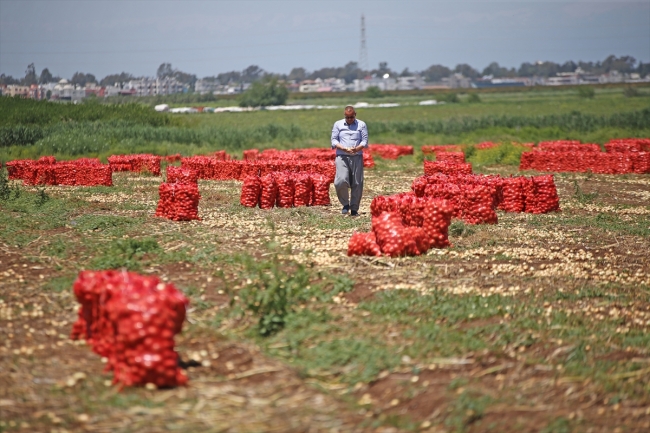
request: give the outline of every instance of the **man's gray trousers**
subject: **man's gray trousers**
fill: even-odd
[[[336,168],[336,174],[334,182],[337,195],[340,202],[343,206],[349,206],[352,211],[358,211],[362,196],[364,176],[363,165],[363,157],[360,153],[359,155],[337,155],[335,160]],[[347,190],[351,189],[351,193]]]

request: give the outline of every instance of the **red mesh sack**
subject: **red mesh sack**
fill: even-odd
[[[188,302],[184,295],[171,284],[164,283],[154,276],[142,276],[128,271],[97,271],[82,271],[73,285],[75,296],[81,305],[71,335],[73,339],[85,338],[96,354],[108,358],[106,371],[114,371],[113,383],[129,386],[140,386],[150,383],[160,387],[186,385],[188,379],[178,366],[178,356],[174,349],[174,335],[180,332],[184,321]]]
[[[376,242],[376,237],[374,232],[370,232],[368,233],[354,233],[349,240],[347,255],[350,256],[361,255],[368,256],[381,256],[382,254],[380,247]]]
[[[245,179],[243,184],[241,193],[240,202],[243,206],[250,207],[256,207],[259,203],[261,192],[261,182],[259,177],[255,175],[250,175]]]
[[[472,174],[472,167],[470,163],[459,163],[444,161],[424,161],[424,173],[427,175],[432,175],[437,173],[441,173],[449,175],[462,174]]]
[[[166,218],[175,221],[183,221],[196,220],[200,219],[198,215],[198,208],[200,196],[197,184],[185,183],[162,183],[159,188],[159,202],[154,216]]]
[[[363,166],[366,168],[371,168],[375,167],[375,163],[373,158],[370,152],[363,152]]]
[[[440,152],[436,154],[436,161],[442,161],[454,163],[465,163],[465,156],[463,152]]]
[[[450,245],[448,238],[448,228],[450,224],[452,216],[453,208],[452,204],[445,200],[428,199],[424,203],[422,228],[427,237],[429,243],[429,247],[438,248],[443,248]]]
[[[274,174],[277,185],[278,191],[276,205],[281,208],[288,208],[293,207],[294,195],[294,182],[293,175],[289,172],[278,172]]]
[[[272,209],[274,206],[277,199],[277,185],[273,174],[269,173],[261,178],[261,194],[260,198],[259,205],[261,209]]]
[[[257,159],[259,154],[259,150],[257,149],[251,149],[247,150],[243,150],[243,159],[246,160],[253,160]]]
[[[528,213],[541,214],[559,210],[559,199],[552,174],[543,176],[538,176],[523,180],[523,186],[526,202],[525,211]]]
[[[319,174],[312,174],[311,177],[313,190],[312,191],[312,199],[311,206],[327,206],[331,204],[330,197],[330,187],[331,181],[325,175]]]
[[[405,226],[402,224],[401,217],[398,213],[388,212],[383,212],[380,216],[372,218],[372,229],[376,236],[377,242],[383,254],[393,257],[402,256],[413,253],[418,250],[415,241],[405,229]]]
[[[462,219],[469,224],[483,224],[481,223],[495,224],[499,221],[493,208],[494,200],[493,194],[488,187],[479,185],[473,186],[467,185],[462,189],[462,193],[460,205],[462,210]]]
[[[173,166],[167,166],[166,171],[167,179],[167,183],[192,183],[196,184],[198,181],[198,177],[197,172],[191,169]]]
[[[512,177],[503,179],[502,195],[502,199],[498,205],[498,209],[508,212],[523,212],[526,204],[524,193],[522,178],[518,177]]]
[[[299,174],[294,175],[294,183],[295,187],[294,194],[294,206],[308,206],[311,202],[312,181],[310,175],[302,173],[297,173]]]

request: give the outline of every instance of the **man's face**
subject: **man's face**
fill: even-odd
[[[356,112],[354,111],[345,111],[344,114],[345,120],[347,124],[350,124],[354,122],[356,117]]]

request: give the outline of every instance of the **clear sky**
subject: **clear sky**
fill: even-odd
[[[526,1],[446,1],[390,0],[358,1],[309,0],[295,1],[253,0],[224,1],[102,0],[0,0],[0,72],[22,78],[28,63],[35,63],[37,74],[46,66],[53,75],[69,78],[76,72],[93,73],[99,79],[111,73],[129,72],[137,76],[154,76],[160,63],[169,62],[174,68],[203,77],[256,65],[270,72],[287,73],[294,67],[303,66],[309,71],[359,60],[361,15],[365,14],[368,61],[372,69],[385,60],[392,70],[422,70],[435,63],[452,67],[459,63],[467,63],[480,70],[494,60],[507,67],[517,67],[524,61],[550,60],[561,63],[568,60],[599,61],[610,55],[631,55],[642,62],[650,62],[650,1]]]

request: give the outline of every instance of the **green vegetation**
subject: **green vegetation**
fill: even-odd
[[[578,88],[578,96],[582,98],[589,99],[591,99],[595,97],[595,91],[592,87],[584,86]]]
[[[286,87],[278,82],[277,78],[269,77],[265,77],[264,79],[255,82],[242,94],[239,105],[243,107],[263,107],[275,105],[283,105],[286,103],[288,96],[288,91]]]
[[[288,113],[266,110],[243,113],[176,115],[156,112],[144,105],[132,104],[111,105],[92,102],[77,105],[30,101],[3,97],[0,101],[0,146],[3,150],[3,160],[54,155],[61,159],[88,156],[105,158],[111,154],[145,152],[160,154],[199,154],[222,148],[237,155],[245,148],[284,148],[322,146],[326,143],[333,122],[342,116],[339,110],[305,110]],[[508,142],[529,142],[553,139],[573,139],[602,143],[613,137],[650,136],[650,104],[644,92],[632,99],[623,95],[622,87],[597,89],[598,99],[579,98],[576,90],[536,89],[525,92],[505,91],[480,94],[481,103],[470,103],[479,95],[475,91],[460,99],[457,93],[449,92],[438,94],[436,99],[465,100],[469,103],[448,103],[435,106],[417,106],[423,96],[393,95],[383,91],[386,101],[400,103],[401,107],[374,109],[358,108],[359,118],[367,122],[372,141],[415,145],[456,143],[471,144],[483,141]],[[330,104],[342,106],[355,102],[351,97],[362,99],[364,95],[355,94],[348,97],[331,95],[327,98],[299,101],[308,104]],[[229,99],[221,101],[232,106],[234,102]]]
[[[384,96],[380,88],[376,86],[371,86],[367,88],[365,92],[365,96],[368,98],[380,98]]]

